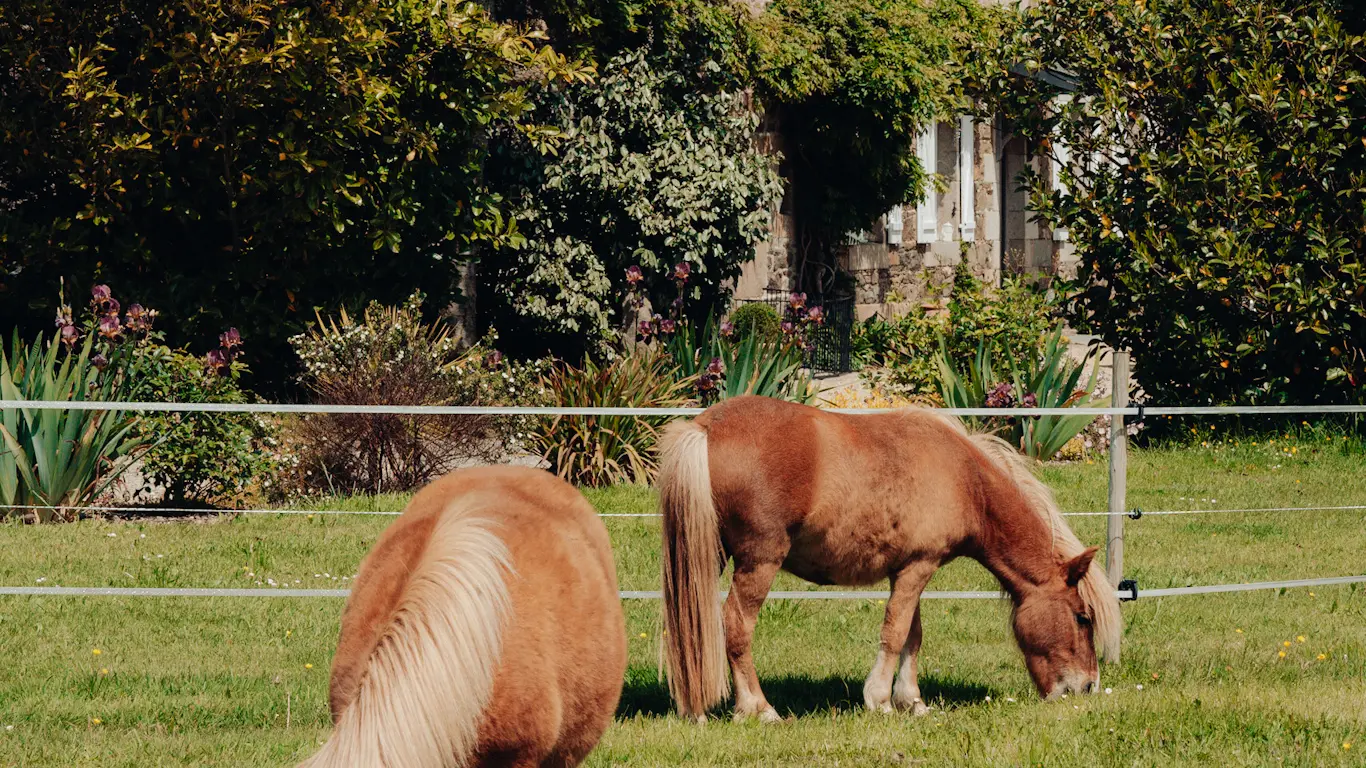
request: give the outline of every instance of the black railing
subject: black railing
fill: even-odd
[[[807,340],[810,346],[807,356],[807,366],[815,370],[834,372],[847,372],[852,370],[851,357],[851,339],[854,320],[854,303],[852,297],[807,295],[806,307],[821,307],[824,320],[818,325],[808,327]],[[762,298],[742,300],[738,303],[760,302],[770,305],[783,319],[793,319],[790,304],[791,293],[768,288]]]

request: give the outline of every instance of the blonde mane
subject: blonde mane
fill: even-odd
[[[1013,481],[1024,497],[1029,508],[1049,527],[1054,552],[1063,560],[1071,559],[1082,553],[1086,548],[1064,519],[1052,491],[1034,475],[1034,461],[997,435],[988,433],[972,433],[961,419],[927,409],[907,409],[907,411],[935,419],[958,434],[966,437]],[[1078,587],[1081,598],[1091,611],[1097,649],[1101,656],[1111,660],[1118,654],[1122,630],[1122,619],[1115,591],[1101,565],[1093,561]]]

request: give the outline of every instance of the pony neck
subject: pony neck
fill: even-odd
[[[978,536],[978,549],[975,558],[995,576],[1016,604],[1030,588],[1041,586],[1058,576],[1058,563],[1053,534],[1047,521],[1033,511],[1018,492],[992,499],[987,505],[982,518],[983,526]]]

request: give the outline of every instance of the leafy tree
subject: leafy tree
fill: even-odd
[[[1137,355],[1137,375],[1145,390],[1167,402],[1333,402],[1366,400],[1366,282],[1361,255],[1366,249],[1366,88],[1366,41],[1344,29],[1331,4],[1295,0],[1102,2],[1098,0],[1050,0],[1024,13],[1012,35],[976,71],[968,88],[1005,114],[1036,151],[1071,158],[1060,173],[1066,189],[1051,191],[1035,173],[1025,175],[1034,207],[1049,226],[1066,227],[1082,261],[1072,320]],[[1061,95],[1053,84],[1073,81],[1076,91]]]
[[[116,281],[181,320],[174,343],[231,323],[253,340],[257,371],[282,382],[289,357],[285,340],[319,304],[359,303],[363,297],[398,300],[419,286],[440,297],[453,296],[455,267],[476,244],[498,247],[517,241],[515,225],[481,181],[489,125],[511,125],[533,143],[552,141],[554,134],[523,122],[531,89],[546,79],[579,80],[587,73],[537,42],[538,35],[491,22],[480,11],[427,0],[106,0],[13,0],[0,7],[0,236],[0,320],[25,326],[46,321],[57,276]]]
[[[507,338],[558,350],[595,351],[610,339],[629,266],[639,266],[657,309],[676,297],[673,281],[677,264],[687,264],[697,289],[689,295],[702,314],[719,298],[766,231],[771,207],[777,203],[780,186],[770,161],[754,143],[757,119],[740,94],[694,87],[695,78],[650,60],[639,50],[608,59],[598,82],[545,93],[543,118],[561,130],[565,138],[554,155],[541,157],[517,145],[506,147],[506,162],[500,165],[526,244],[494,261],[481,273],[494,323]]]

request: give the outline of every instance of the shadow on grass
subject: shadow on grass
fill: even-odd
[[[863,709],[863,679],[836,676],[821,678],[799,675],[760,677],[767,700],[784,716],[803,717],[832,711],[857,712]],[[672,714],[673,710],[666,682],[659,680],[654,667],[632,667],[628,669],[617,713],[618,718],[647,717],[664,717]],[[996,694],[993,689],[978,683],[923,674],[920,679],[922,696],[932,708],[949,709],[983,702],[986,696]]]

